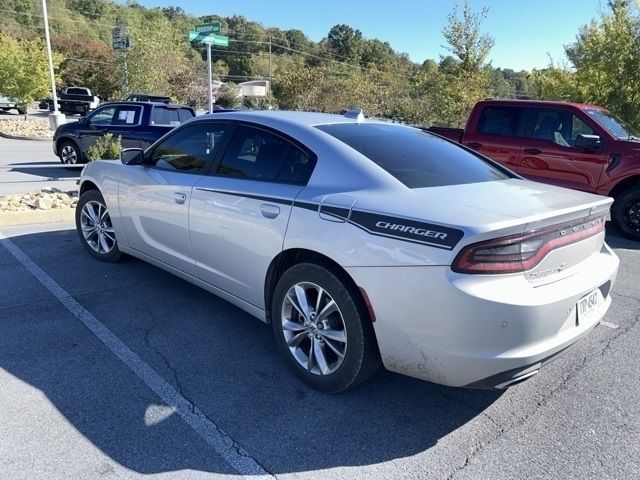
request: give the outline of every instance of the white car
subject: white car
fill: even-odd
[[[374,373],[381,362],[390,371],[452,386],[504,388],[534,375],[545,363],[590,332],[599,323],[611,303],[611,289],[620,262],[604,241],[605,219],[612,199],[528,181],[482,156],[442,138],[411,127],[365,119],[361,114],[333,115],[298,112],[225,111],[202,116],[177,127],[146,150],[123,150],[122,161],[100,161],[87,164],[82,173],[76,219],[80,239],[93,257],[114,262],[123,252],[147,261],[216,294],[273,326],[276,342],[294,371],[306,382],[319,390],[338,392],[354,386]]]

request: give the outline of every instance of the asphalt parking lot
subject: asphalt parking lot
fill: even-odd
[[[55,187],[65,191],[76,189],[76,181],[80,174],[81,168],[71,168],[63,166],[60,161],[53,153],[51,141],[36,141],[14,140],[0,137],[0,195],[5,195],[38,191],[42,188],[49,187]]]
[[[365,385],[343,395],[324,395],[307,388],[292,376],[275,348],[270,328],[230,304],[146,263],[131,258],[117,264],[100,263],[83,251],[71,224],[4,228],[0,237],[0,477],[10,479],[80,478],[226,478],[238,476],[317,479],[444,478],[502,479],[519,478],[637,478],[640,467],[640,372],[637,367],[640,357],[640,245],[607,234],[622,262],[606,323],[531,380],[504,392],[447,388],[381,371]]]

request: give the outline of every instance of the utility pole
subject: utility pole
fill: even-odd
[[[47,50],[49,70],[51,84],[53,105],[54,109],[53,113],[49,115],[50,128],[54,130],[61,124],[65,122],[65,115],[61,114],[58,109],[58,104],[53,64],[51,46],[48,22],[48,16],[46,0],[42,0],[43,16],[44,23],[46,44]]]
[[[208,93],[209,113],[211,113],[213,109],[213,105],[212,82],[212,77],[211,54],[211,44],[207,42],[206,46],[207,50],[207,67],[208,89]]]
[[[270,110],[272,107],[272,90],[271,86],[272,80],[272,38],[269,34],[269,87],[268,85],[269,93],[269,104]]]

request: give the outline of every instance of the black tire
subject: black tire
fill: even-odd
[[[314,263],[302,263],[293,266],[286,271],[279,280],[275,289],[272,305],[272,325],[277,345],[296,375],[313,388],[324,392],[337,393],[354,387],[371,377],[380,366],[380,357],[371,321],[358,293],[343,277],[340,273]],[[300,322],[304,322],[303,316],[285,303],[285,298],[290,289],[301,283],[315,285],[324,290],[323,299],[327,302],[332,299],[338,307],[338,311],[327,317],[330,322],[339,322],[345,335],[344,350],[339,342],[330,341],[344,353],[342,360],[328,349],[327,340],[322,334],[322,328],[334,329],[334,324],[324,327],[318,323],[316,328],[317,336],[302,330],[303,339],[299,342],[300,351],[313,350],[313,336],[320,339],[319,344],[324,354],[325,365],[329,363],[333,355],[335,370],[321,375],[317,358],[315,367],[319,372],[314,373],[308,369],[310,363],[307,356],[307,367],[302,365],[289,348],[283,329],[283,307],[297,317]],[[289,334],[294,336],[301,332],[296,331]],[[315,320],[315,312],[309,317]]]
[[[77,232],[81,242],[85,248],[93,257],[106,262],[115,262],[119,260],[122,255],[120,252],[106,204],[100,192],[96,190],[89,190],[82,194],[76,207],[75,217]],[[88,203],[92,203],[88,208],[93,208],[93,211],[97,213],[96,217],[100,216],[101,222],[99,228],[95,231],[94,235],[86,236],[85,229],[96,223],[91,220],[90,216],[83,212]],[[95,207],[98,204],[102,205],[106,215],[99,209]],[[100,234],[103,235],[105,244],[99,241]],[[105,250],[105,245],[112,248]]]
[[[83,163],[82,160],[82,155],[81,151],[75,142],[68,140],[62,140],[58,146],[58,156],[61,162],[68,165],[74,165]]]
[[[616,197],[611,209],[611,219],[614,226],[619,233],[633,240],[640,241],[640,185],[629,188]]]
[[[19,114],[23,115],[27,113],[26,109],[19,108],[17,109],[16,109],[18,113]]]

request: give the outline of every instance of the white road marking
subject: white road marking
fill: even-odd
[[[599,323],[604,326],[612,329],[616,329],[620,327],[618,326],[620,325],[614,324],[603,320]]]
[[[39,267],[7,237],[0,230],[0,243],[50,292],[121,361],[170,407],[174,409],[186,423],[232,467],[243,475],[252,475],[252,479],[257,478],[274,478],[252,457],[228,435],[222,430],[199,409],[180,394],[161,376],[120,340]]]

